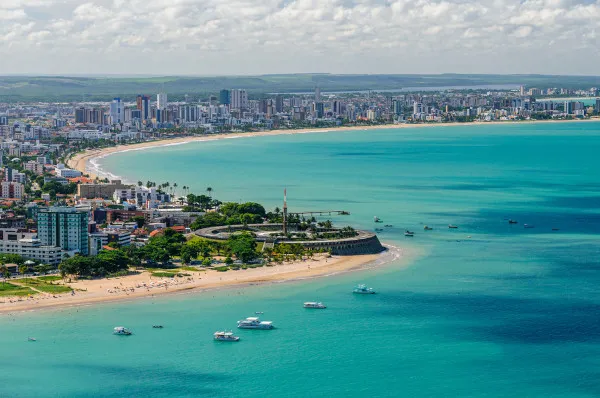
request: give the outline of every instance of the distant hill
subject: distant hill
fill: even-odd
[[[187,94],[196,99],[218,94],[219,90],[225,88],[244,88],[253,96],[268,93],[282,93],[309,92],[318,86],[324,91],[395,90],[411,87],[433,87],[456,86],[464,87],[498,85],[525,85],[529,87],[552,87],[581,88],[600,87],[600,76],[507,75],[478,75],[456,74],[422,75],[344,75],[322,74],[285,74],[281,75],[197,77],[168,76],[164,77],[80,77],[58,76],[0,76],[0,102],[35,101],[107,101],[117,96],[131,101],[137,94],[151,95],[163,90],[174,100],[180,98]]]

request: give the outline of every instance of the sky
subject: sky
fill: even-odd
[[[241,75],[283,73],[523,73],[600,75],[600,0],[252,0],[0,0],[0,74],[114,74],[137,75]]]

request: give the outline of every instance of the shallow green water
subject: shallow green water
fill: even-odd
[[[290,210],[348,210],[352,215],[334,217],[334,221],[372,230],[374,215],[395,226],[380,233],[380,239],[415,254],[414,260],[317,280],[199,293],[47,312],[0,317],[2,356],[0,374],[1,396],[233,396],[443,396],[531,396],[590,397],[600,395],[600,316],[599,268],[600,123],[551,123],[547,124],[447,127],[231,139],[124,153],[102,159],[103,167],[132,181],[176,182],[201,191],[210,185],[220,200],[255,200],[273,206],[280,205],[283,187],[287,187]],[[276,331],[238,331],[243,340],[233,345],[212,342],[214,330],[234,327],[236,321],[257,311],[264,311],[263,319],[275,321]],[[349,291],[361,281],[381,292],[373,296],[354,296]],[[323,300],[329,308],[323,311],[305,311],[300,304],[307,300]],[[123,324],[136,332],[128,339],[111,335],[112,327]],[[410,241],[401,233],[408,228],[417,233]],[[154,323],[165,324],[165,330],[151,329]],[[39,339],[33,344],[25,340],[31,334]],[[508,225],[507,218],[519,220],[519,225]],[[448,230],[449,223],[458,224],[459,230]],[[436,229],[424,233],[423,223]],[[524,223],[535,225],[531,230],[523,228]]]

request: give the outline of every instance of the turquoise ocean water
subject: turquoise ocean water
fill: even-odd
[[[394,226],[379,234],[382,241],[407,249],[411,259],[372,269],[302,282],[247,287],[35,313],[0,315],[0,396],[13,397],[177,397],[200,396],[229,397],[287,396],[402,397],[591,397],[600,396],[600,211],[600,123],[550,123],[546,124],[442,127],[230,139],[124,153],[102,159],[102,167],[131,181],[176,182],[202,192],[209,185],[220,200],[258,201],[273,207],[281,204],[283,187],[287,187],[290,210],[348,210],[352,215],[334,217],[335,222],[373,229],[373,215]],[[259,310],[278,327],[272,331],[238,331],[243,340],[235,344],[217,344],[211,340],[214,330],[234,327],[236,321]],[[353,296],[350,289],[361,281],[381,292],[373,296]],[[305,311],[300,304],[307,300],[323,300],[329,308],[323,311]],[[111,335],[113,326],[128,325],[136,335],[126,338]],[[417,232],[412,240],[402,236],[406,228]],[[157,322],[166,326],[162,331],[150,328]],[[27,335],[39,338],[34,344],[26,341]],[[508,218],[519,220],[519,225],[508,225]],[[447,229],[449,223],[460,226],[456,231]],[[435,229],[424,233],[423,224]],[[525,230],[524,223],[536,226]]]

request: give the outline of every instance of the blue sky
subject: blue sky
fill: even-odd
[[[502,73],[597,74],[600,55],[600,0],[317,0],[0,0],[0,74],[19,73],[68,74],[181,74],[204,75],[315,72],[344,73]]]

